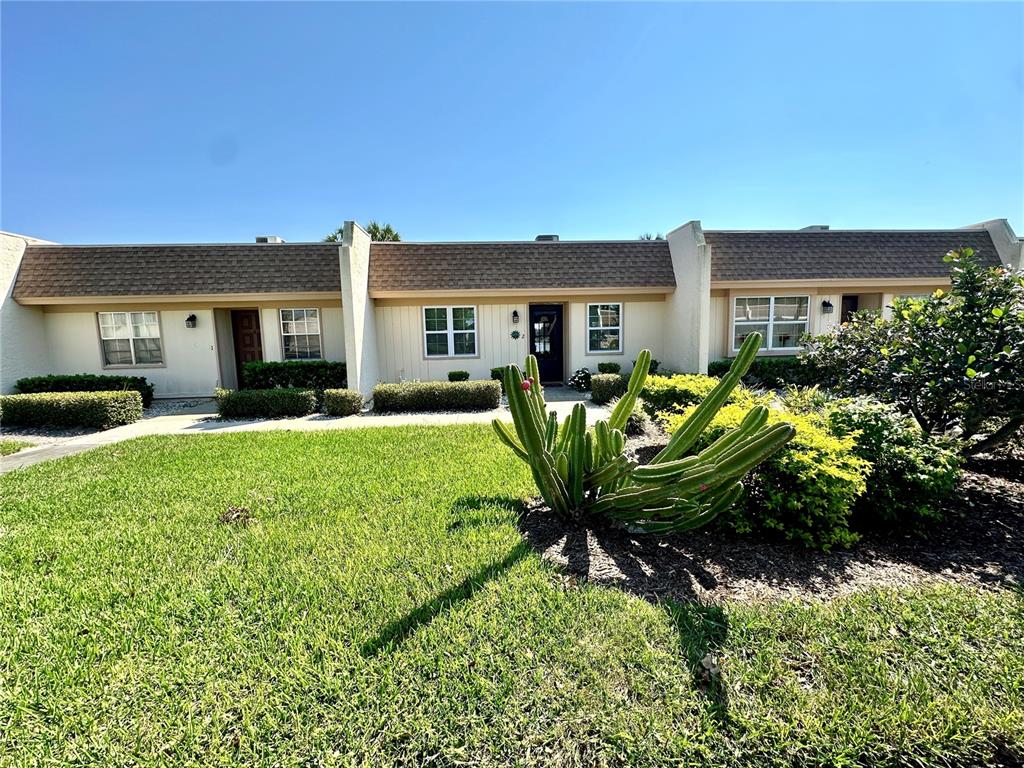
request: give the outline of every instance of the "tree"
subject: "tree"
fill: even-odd
[[[944,259],[951,264],[951,289],[923,298],[896,299],[890,320],[873,313],[857,313],[834,333],[817,337],[810,342],[803,357],[820,371],[826,384],[848,393],[868,393],[893,403],[914,416],[923,429],[930,434],[958,431],[968,455],[989,450],[1012,438],[1024,425],[1024,272],[980,266],[972,248],[950,251]]]
[[[375,221],[371,221],[365,228],[372,241],[379,242],[397,242],[401,241],[401,237],[397,231],[389,224],[381,224]],[[343,227],[338,228],[323,238],[323,242],[340,242],[343,237]]]
[[[664,235],[660,233],[653,234],[649,232],[645,232],[639,235],[638,239],[644,241],[661,240],[665,240]]]

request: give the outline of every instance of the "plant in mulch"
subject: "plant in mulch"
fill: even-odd
[[[741,478],[793,438],[795,431],[791,423],[768,424],[768,408],[755,405],[735,429],[731,429],[696,455],[686,455],[724,404],[758,351],[761,336],[752,333],[737,356],[732,369],[684,422],[661,451],[645,466],[639,466],[625,455],[625,428],[650,370],[650,350],[641,351],[624,395],[619,399],[608,420],[598,420],[592,430],[586,426],[586,406],[579,402],[560,426],[555,413],[547,411],[535,356],[526,358],[525,373],[513,364],[506,368],[505,387],[513,420],[513,429],[496,418],[492,423],[500,439],[529,466],[542,497],[554,513],[569,519],[601,519],[655,533],[694,529],[709,522],[738,499],[742,492]]]

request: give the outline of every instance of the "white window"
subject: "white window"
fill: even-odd
[[[587,305],[587,353],[616,353],[621,352],[621,303],[596,303]]]
[[[809,296],[771,296],[769,297],[736,297],[734,307],[733,350],[738,350],[751,332],[761,332],[763,340],[761,350],[785,350],[796,349],[802,336],[808,331],[808,316]]]
[[[322,347],[321,343],[319,309],[280,309],[283,355],[285,360],[317,360],[322,359]]]
[[[158,313],[154,311],[143,311],[139,312],[104,312],[97,313],[104,366],[126,366],[159,365],[163,363]]]
[[[448,307],[423,307],[424,331],[424,348],[426,357],[469,357],[477,355],[477,331],[475,317],[475,306],[452,306]]]

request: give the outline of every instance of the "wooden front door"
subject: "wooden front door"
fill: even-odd
[[[858,311],[859,301],[859,295],[843,295],[842,298],[840,323],[845,323],[849,321],[852,313]]]
[[[536,356],[542,383],[564,383],[562,305],[558,304],[529,306],[529,352]]]
[[[263,360],[260,326],[259,311],[254,309],[231,310],[233,341],[237,376],[239,388],[244,387],[243,373],[245,363]]]

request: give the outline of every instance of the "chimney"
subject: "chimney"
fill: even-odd
[[[798,230],[804,232],[816,232],[829,231],[829,225],[817,224],[819,225],[810,225]]]
[[[535,237],[535,241],[542,242],[554,242],[559,241],[559,235],[555,234],[540,234]]]
[[[280,244],[285,243],[284,239],[275,235],[264,235],[255,237],[255,242],[261,244]]]

